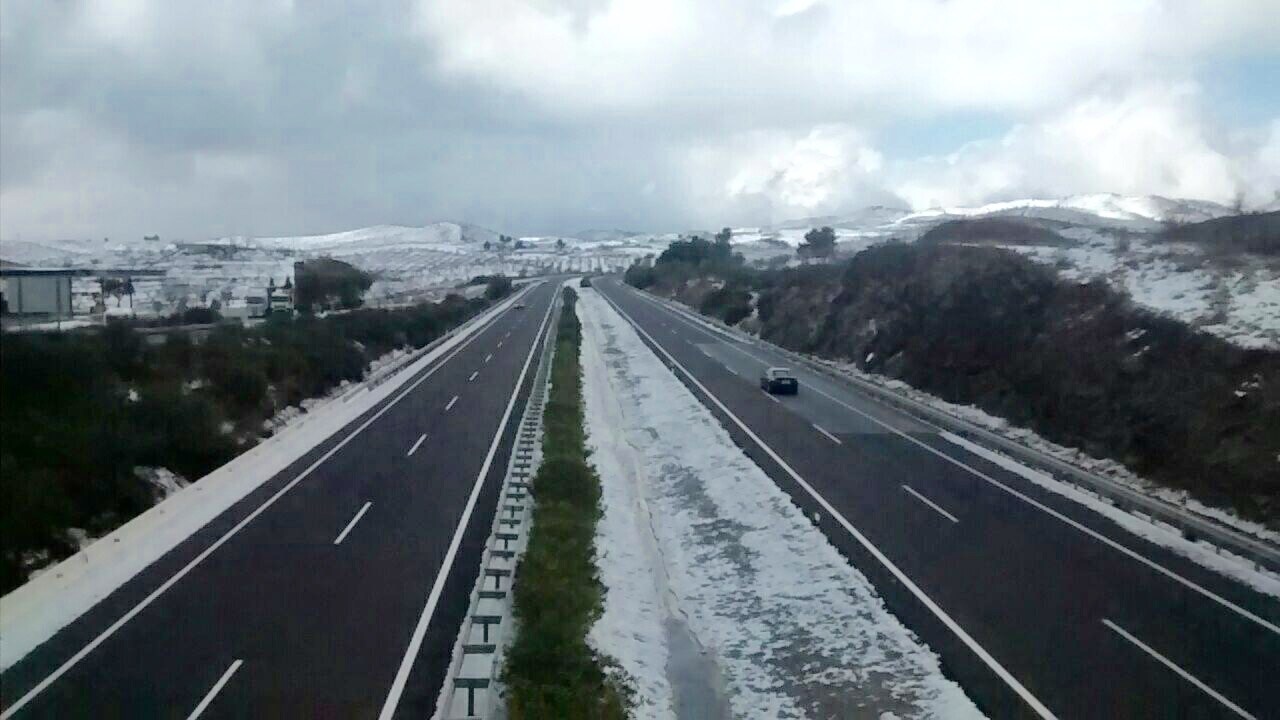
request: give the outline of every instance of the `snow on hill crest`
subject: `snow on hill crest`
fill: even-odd
[[[486,241],[497,242],[498,233],[469,224],[450,222],[437,222],[420,227],[393,225],[378,225],[334,233],[306,236],[240,238],[236,239],[259,247],[309,251],[349,247],[359,244],[366,246],[408,245],[449,246],[481,245]]]
[[[952,207],[927,209],[904,217],[903,221],[949,216],[970,217],[999,214],[1019,214],[1054,218],[1052,212],[1046,213],[1041,211],[1066,210],[1094,216],[1105,221],[1116,221],[1146,225],[1170,221],[1197,222],[1227,215],[1233,212],[1225,206],[1210,201],[1166,198],[1161,196],[1126,196],[1109,193],[1095,193],[1052,199],[1022,199],[992,203],[973,207]]]

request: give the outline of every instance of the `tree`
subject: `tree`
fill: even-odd
[[[372,285],[372,276],[346,263],[330,258],[319,258],[306,261],[297,266],[296,278],[295,305],[303,312],[309,311],[315,306],[329,307],[336,302],[345,308],[358,307],[362,302],[363,293]]]
[[[564,238],[557,238],[556,244],[557,250],[562,251],[565,249],[566,245]]]
[[[802,259],[817,258],[829,258],[834,254],[836,238],[834,230],[827,225],[819,229],[812,229],[804,235],[805,242],[797,248],[797,253]]]
[[[716,243],[721,243],[728,244],[732,237],[732,229],[728,227],[723,227],[715,236]]]
[[[487,251],[491,250],[491,241],[486,240],[483,244],[483,248]]]
[[[489,277],[485,293],[485,297],[492,301],[500,299],[510,294],[513,285],[510,279],[500,275]]]
[[[125,295],[133,296],[133,283],[128,281],[128,279],[112,278],[101,278],[100,281],[102,288],[102,299],[106,300],[106,296],[115,297],[115,306],[119,307]],[[129,300],[129,306],[133,305],[132,296]]]

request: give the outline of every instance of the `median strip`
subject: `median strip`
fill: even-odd
[[[575,312],[576,293],[566,288],[551,372],[552,385],[544,416],[543,457],[532,484],[535,499],[528,545],[518,569],[514,592],[514,609],[518,631],[508,652],[503,679],[508,689],[508,708],[511,718],[626,718],[632,693],[604,669],[611,663],[588,646],[586,634],[602,610],[602,589],[595,560],[594,536],[601,513],[599,477],[587,461],[579,352],[582,331]]]

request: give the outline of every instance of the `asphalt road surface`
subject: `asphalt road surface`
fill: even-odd
[[[803,368],[794,368],[801,386],[797,396],[773,397],[761,391],[757,380],[764,367],[792,365],[767,343],[749,343],[697,321],[619,283],[601,279],[594,284],[725,425],[738,442],[817,522],[826,535],[875,583],[892,610],[938,652],[946,670],[991,717],[1136,718],[1280,717],[1280,602],[1212,572],[1126,532],[1108,520],[940,437],[936,429],[877,403],[844,384]]]
[[[242,500],[0,676],[5,714],[21,718],[211,718],[228,717],[321,718],[428,717],[432,714],[479,565],[511,444],[536,368],[535,345],[546,329],[557,282],[535,286],[523,300],[527,309],[507,309],[380,404]],[[195,565],[136,614],[130,612],[194,561]],[[420,645],[411,642],[420,623],[426,625]]]

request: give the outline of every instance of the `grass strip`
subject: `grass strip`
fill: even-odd
[[[544,416],[543,459],[532,486],[535,500],[529,543],[518,570],[514,591],[514,610],[519,630],[507,656],[504,679],[508,689],[508,709],[512,719],[627,718],[633,695],[623,675],[609,659],[594,651],[586,641],[587,632],[602,613],[604,589],[595,564],[594,539],[597,522],[602,515],[600,479],[587,461],[579,353],[582,331],[574,310],[577,297],[573,290],[565,287],[563,308],[557,325],[556,348],[551,371],[552,384]]]

